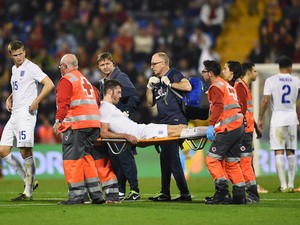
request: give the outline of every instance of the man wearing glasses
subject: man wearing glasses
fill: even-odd
[[[169,64],[169,57],[163,52],[158,52],[153,55],[151,61],[151,69],[153,70],[154,76],[150,77],[148,82],[146,96],[148,106],[153,107],[156,103],[158,112],[158,123],[163,124],[177,125],[178,124],[187,124],[187,120],[182,109],[181,99],[171,92],[169,88],[173,88],[180,92],[186,92],[191,91],[192,88],[189,82],[180,71],[174,69],[170,69]],[[179,143],[173,143],[169,144],[161,144],[160,160],[161,172],[161,191],[155,196],[147,198],[152,201],[171,201],[170,187],[171,177],[171,173],[174,176],[177,186],[180,191],[180,196],[172,200],[175,201],[191,201],[192,199],[188,189],[182,166],[181,165],[179,155]]]

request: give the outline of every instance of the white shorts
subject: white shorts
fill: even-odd
[[[33,147],[34,145],[34,130],[36,122],[36,115],[33,115],[26,111],[16,113],[12,113],[10,118],[6,125],[5,126],[2,135],[0,145],[5,146],[11,146],[20,148],[21,147]]]
[[[151,123],[149,124],[139,124],[138,127],[138,131],[136,135],[137,138],[140,139],[147,139],[157,137],[159,138],[168,137],[168,133],[167,126],[166,124],[155,124]]]
[[[272,127],[270,129],[270,146],[271,150],[276,150],[293,149],[293,150],[297,149],[297,125],[288,125],[290,126]]]

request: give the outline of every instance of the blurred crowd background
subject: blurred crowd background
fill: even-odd
[[[300,0],[151,0],[49,0],[45,1],[33,0],[0,0],[0,94],[1,98],[0,119],[0,128],[3,128],[9,117],[9,113],[5,110],[5,100],[11,92],[9,83],[11,72],[12,62],[7,51],[7,46],[10,41],[17,39],[22,41],[26,46],[27,58],[38,64],[56,85],[60,77],[58,66],[61,57],[66,53],[74,53],[78,57],[80,70],[94,83],[102,78],[96,66],[96,59],[98,54],[104,51],[108,51],[112,53],[115,62],[130,78],[135,85],[141,98],[141,103],[134,120],[140,123],[155,122],[155,114],[145,105],[145,94],[147,81],[152,74],[150,67],[150,62],[152,54],[158,51],[164,51],[170,56],[171,66],[179,69],[187,76],[199,76],[202,69],[202,61],[206,59],[213,59],[221,62],[221,53],[216,51],[216,44],[223,31],[226,20],[230,14],[232,5],[237,1],[246,1],[250,19],[260,13],[264,15],[258,28],[259,36],[255,42],[252,49],[244,60],[256,63],[276,63],[279,56],[283,54],[292,57],[295,63],[300,63]],[[54,92],[40,104],[36,133],[36,141],[43,143],[56,143],[57,141],[52,132],[52,125],[55,119],[56,108]],[[259,12],[258,4],[264,2],[263,12]]]

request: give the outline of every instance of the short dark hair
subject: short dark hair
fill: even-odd
[[[219,76],[221,72],[221,68],[220,64],[216,61],[212,60],[205,60],[203,63],[207,70],[208,71],[209,71],[213,72],[215,76]]]
[[[97,61],[96,62],[98,66],[99,61],[103,61],[103,60],[107,59],[112,62],[114,63],[114,61],[111,53],[109,52],[102,52],[104,53],[100,53],[97,58]]]
[[[104,89],[103,91],[104,95],[107,94],[108,90],[113,90],[118,86],[120,86],[122,89],[122,85],[118,80],[112,79],[108,79],[110,80],[106,80],[104,83]]]
[[[245,76],[248,71],[252,71],[252,68],[256,65],[254,63],[250,62],[246,62],[242,64],[242,70],[243,68],[242,76]]]
[[[23,49],[24,51],[24,45],[21,41],[17,40],[10,42],[8,46],[8,49],[9,53],[12,53],[12,51],[15,51],[19,49]]]
[[[233,72],[233,79],[235,80],[241,77],[242,73],[243,70],[241,65],[240,62],[231,60],[227,62],[227,64],[231,72]]]
[[[281,56],[279,59],[279,68],[287,68],[292,67],[293,62],[292,59],[286,56]]]

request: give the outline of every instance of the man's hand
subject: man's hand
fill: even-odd
[[[124,116],[128,118],[129,116],[129,111],[124,111],[122,112]]]
[[[29,107],[29,112],[32,114],[34,114],[37,109],[38,111],[39,103],[37,101],[33,101],[31,105]]]
[[[58,128],[60,127],[61,123],[59,122],[55,122],[53,126],[53,131],[56,136],[58,136]]]
[[[128,142],[134,145],[136,145],[138,141],[138,139],[134,136],[128,134],[127,133],[125,137]]]
[[[262,131],[258,128],[255,129],[257,135],[256,138],[259,139],[262,137]]]
[[[263,121],[260,119],[258,119],[257,125],[258,129],[263,130]]]
[[[257,134],[256,138],[259,139],[262,137],[262,129],[259,128],[257,123],[254,121],[254,126],[256,134]]]
[[[153,89],[155,85],[156,84],[160,82],[160,79],[158,77],[152,76],[151,78],[150,76],[147,86],[148,89],[153,90]]]
[[[12,110],[12,108],[11,97],[8,97],[6,101],[6,107],[7,111],[11,112]]]
[[[210,125],[212,126],[209,126],[206,132],[206,136],[208,140],[212,141],[214,138],[214,126]]]
[[[167,87],[171,86],[171,83],[168,77],[167,76],[163,76],[161,79],[161,83],[163,83],[167,86],[169,86]]]

